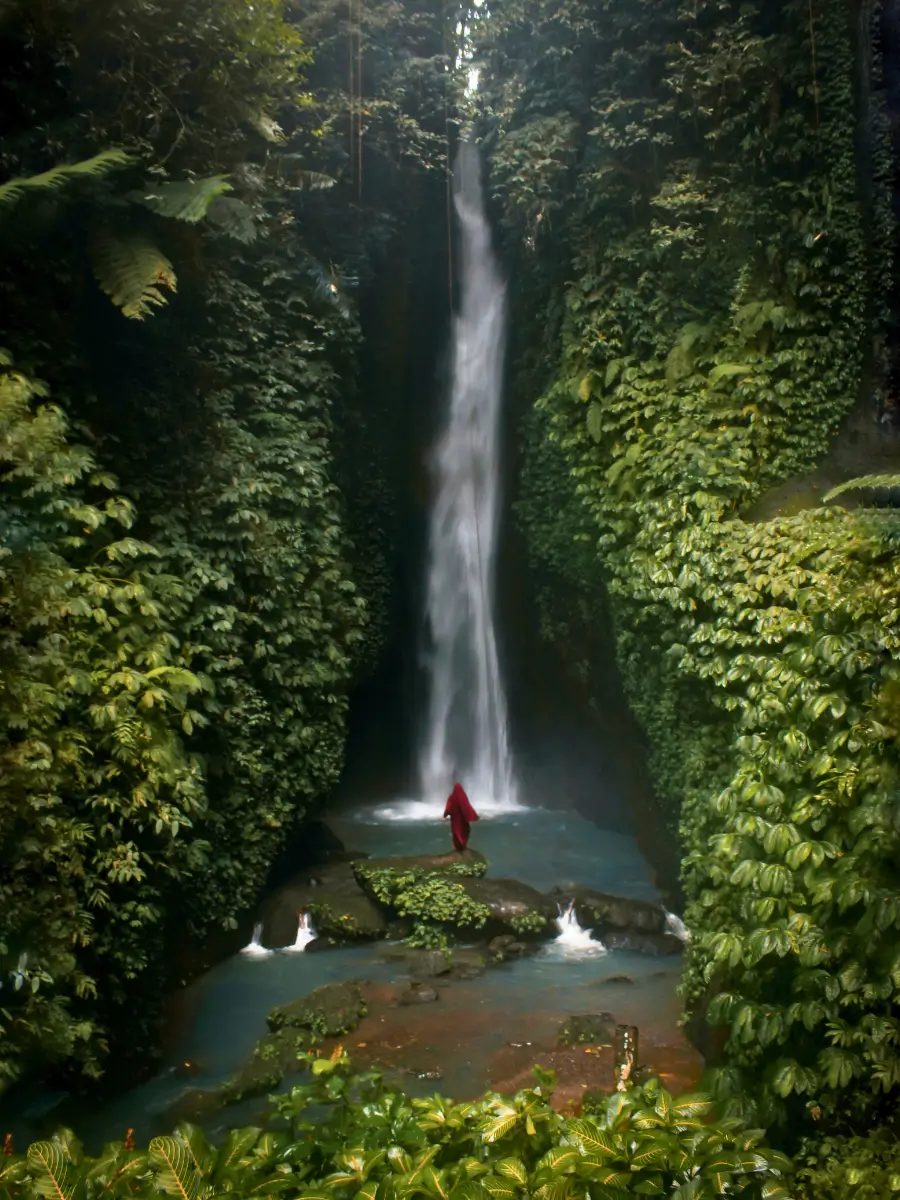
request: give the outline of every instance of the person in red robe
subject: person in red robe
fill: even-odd
[[[447,800],[443,816],[451,820],[451,832],[454,850],[461,852],[466,848],[470,832],[470,822],[478,821],[479,817],[472,806],[466,793],[462,786],[457,782]]]

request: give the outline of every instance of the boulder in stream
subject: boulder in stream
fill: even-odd
[[[413,981],[409,987],[400,992],[397,998],[397,1003],[402,1006],[416,1005],[433,1002],[439,999],[437,988]]]
[[[299,910],[308,910],[313,926],[317,933],[338,943],[350,940],[371,940],[386,936],[387,920],[383,911],[360,887],[355,877],[353,862],[338,862],[305,872],[280,887],[267,898],[262,909],[262,944],[270,949],[292,944],[296,935]]]
[[[635,932],[630,930],[614,930],[603,935],[604,945],[610,950],[625,950],[648,955],[669,956],[681,954],[683,947],[681,940],[669,933],[657,934]]]
[[[666,912],[662,905],[647,901],[608,894],[579,886],[574,892],[564,893],[556,892],[556,896],[562,898],[565,894],[570,899],[574,898],[576,916],[580,925],[585,928],[591,928],[596,936],[606,941],[605,935],[612,930],[625,930],[653,934],[663,934],[666,930]]]
[[[257,1042],[250,1059],[218,1091],[220,1102],[224,1104],[234,1104],[269,1092],[280,1085],[286,1074],[296,1068],[298,1054],[309,1049],[313,1045],[314,1037],[311,1031],[306,1029],[284,1027],[265,1035]]]
[[[302,1029],[314,1033],[319,1037],[337,1037],[356,1030],[367,1009],[359,984],[355,981],[328,984],[315,990],[308,995],[272,1009],[267,1018],[268,1027],[273,1033],[283,1028]]]
[[[589,1044],[597,1046],[612,1046],[617,1025],[616,1019],[609,1011],[596,1014],[579,1014],[568,1017],[558,1030],[557,1038],[560,1046],[571,1046]]]
[[[518,938],[531,934],[549,933],[552,927],[552,920],[558,914],[555,900],[520,881],[511,879],[467,878],[460,881],[467,896],[487,911],[488,928],[509,930]]]

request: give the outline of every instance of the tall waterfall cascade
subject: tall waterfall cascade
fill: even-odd
[[[518,808],[509,744],[506,700],[500,670],[495,629],[495,566],[501,488],[500,435],[507,291],[494,255],[484,203],[478,149],[463,141],[454,171],[454,198],[460,233],[460,306],[453,323],[452,383],[447,416],[434,448],[432,463],[436,487],[430,526],[426,613],[430,637],[428,723],[421,751],[420,772],[423,797],[432,802],[444,799],[456,779],[464,785],[478,811],[497,812]]]

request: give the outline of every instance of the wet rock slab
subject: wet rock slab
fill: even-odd
[[[509,925],[515,920],[535,914],[545,919],[545,926],[548,932],[551,927],[551,920],[557,916],[557,903],[554,898],[539,892],[525,883],[512,879],[465,878],[460,880],[465,891],[471,899],[486,906],[491,911],[491,920],[502,925]]]

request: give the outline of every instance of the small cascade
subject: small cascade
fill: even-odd
[[[318,936],[312,926],[308,913],[302,911],[298,913],[299,918],[298,929],[294,944],[283,948],[285,953],[299,953],[304,951],[307,945]]]
[[[555,923],[559,932],[552,945],[558,948],[565,954],[572,957],[597,956],[609,953],[602,942],[593,938],[590,930],[585,930],[579,925],[575,911],[575,900],[573,900],[565,911],[560,910],[560,914]]]
[[[263,927],[262,923],[257,923],[254,927],[251,941],[242,949],[241,953],[249,957],[262,958],[267,957],[273,953],[273,951],[262,946],[261,939]]]
[[[680,917],[665,910],[666,920],[666,932],[675,936],[686,946],[691,940],[690,932]]]

